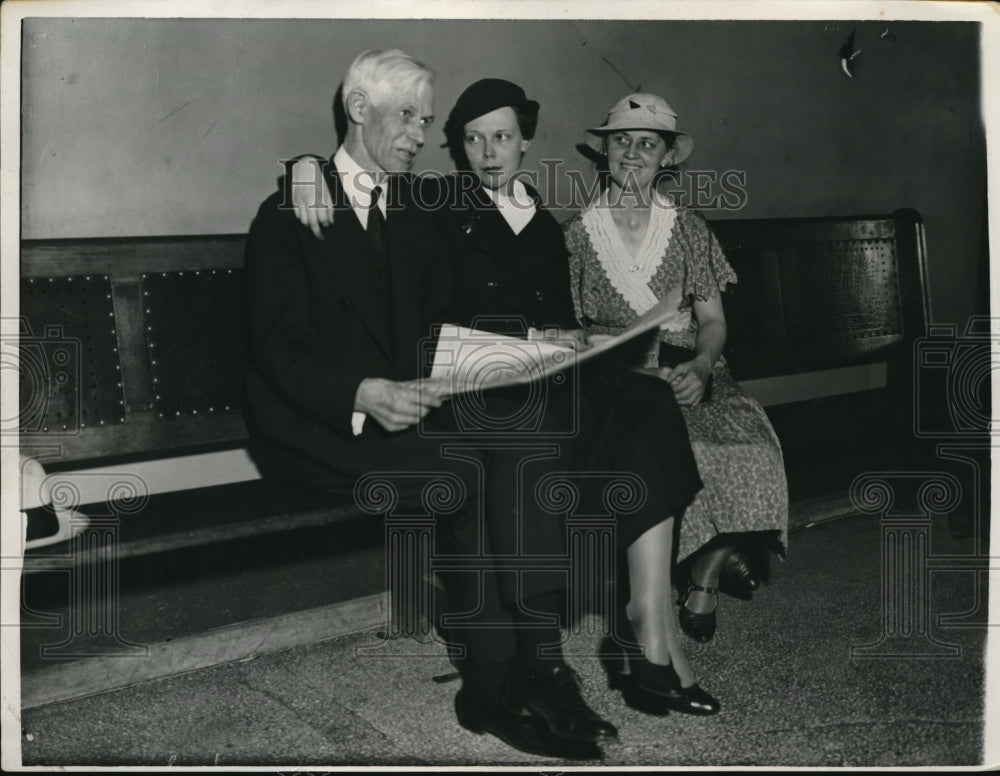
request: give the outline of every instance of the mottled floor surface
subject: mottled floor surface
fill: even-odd
[[[620,728],[620,743],[606,746],[602,766],[972,766],[983,763],[984,669],[986,573],[976,573],[974,540],[953,538],[946,523],[936,521],[930,530],[929,596],[899,599],[897,585],[883,581],[882,567],[900,555],[885,544],[878,517],[854,516],[791,533],[788,560],[775,566],[772,581],[749,603],[722,597],[718,637],[705,646],[683,642],[703,686],[721,699],[722,713],[707,719],[674,714],[658,719],[631,710],[609,689],[593,652],[599,639],[597,618],[590,618],[568,641],[569,662],[582,674],[586,699]],[[491,737],[474,735],[458,727],[451,707],[458,683],[432,680],[452,670],[440,645],[405,640],[378,642],[373,633],[362,633],[24,712],[21,746],[26,765],[266,766],[435,765],[519,765],[550,769],[575,765],[520,754]],[[883,639],[883,635],[910,616],[911,636]],[[918,565],[899,577],[910,582],[921,577]],[[856,648],[877,644],[862,656]]]

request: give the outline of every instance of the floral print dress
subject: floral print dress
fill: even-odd
[[[675,315],[661,326],[659,337],[637,357],[637,366],[657,366],[659,342],[694,349],[698,327],[693,311],[693,300],[707,300],[723,292],[727,284],[736,282],[736,275],[702,215],[658,198],[652,207],[649,227],[636,256],[631,255],[612,219],[605,193],[599,201],[566,223],[564,230],[570,257],[571,286],[577,316],[592,333],[615,334],[660,300],[669,299]],[[714,367],[710,399],[691,407],[681,407],[704,486],[682,517],[677,560],[682,560],[721,533],[765,532],[783,548],[787,539],[788,505],[787,483],[780,444],[761,406],[734,381],[723,355]]]

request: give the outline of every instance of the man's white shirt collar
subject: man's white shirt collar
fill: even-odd
[[[345,146],[341,145],[334,155],[333,162],[339,175],[347,200],[363,228],[367,229],[368,210],[371,204],[372,191],[377,184],[382,186],[382,193],[377,204],[384,217],[387,217],[386,200],[387,177],[383,176],[380,184],[374,172],[363,170],[360,166],[347,151]]]

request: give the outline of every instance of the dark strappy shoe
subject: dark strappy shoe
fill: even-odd
[[[700,591],[717,597],[718,588],[705,587],[689,581],[686,591],[677,602],[680,606],[679,619],[682,630],[690,637],[700,643],[706,643],[714,637],[717,625],[716,609],[708,613],[697,613],[691,610],[686,606],[686,602],[693,591]]]

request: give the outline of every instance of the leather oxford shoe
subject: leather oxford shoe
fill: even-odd
[[[543,721],[555,736],[590,742],[617,740],[617,729],[613,724],[603,719],[587,705],[580,694],[578,677],[575,671],[563,662],[541,663],[529,669],[515,670],[509,677],[503,703],[510,711],[522,713],[526,710]]]
[[[530,715],[522,716],[510,711],[500,704],[480,702],[463,688],[455,697],[455,709],[459,724],[465,729],[477,734],[489,733],[518,751],[545,757],[578,760],[593,760],[602,758],[602,752],[594,743],[565,738],[553,735],[544,722]]]

